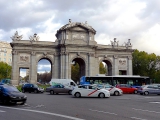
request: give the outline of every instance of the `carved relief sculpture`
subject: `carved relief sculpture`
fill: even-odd
[[[20,62],[29,62],[29,56],[23,55],[21,55],[20,58]]]
[[[120,70],[126,70],[127,68],[127,60],[125,59],[119,59],[118,64],[119,71]]]
[[[14,35],[13,37],[12,35],[11,39],[14,41],[18,41],[22,39],[24,37],[22,35],[18,35],[18,34],[17,30]]]

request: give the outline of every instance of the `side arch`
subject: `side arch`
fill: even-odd
[[[113,63],[111,59],[109,58],[103,58],[99,60],[99,65],[102,61],[103,62],[107,64],[107,74],[108,76],[112,76],[113,67]]]
[[[38,64],[38,62],[42,59],[46,59],[50,61],[51,65],[54,65],[54,56],[52,57],[48,55],[47,56],[41,55],[38,57],[36,57],[36,64]]]

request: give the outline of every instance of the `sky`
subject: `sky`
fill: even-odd
[[[144,51],[150,53],[155,53],[156,55],[160,55],[160,47],[159,49],[160,41],[160,5],[160,0],[6,0],[0,0],[0,40],[3,41],[12,42],[10,37],[14,35],[15,31],[18,31],[19,35],[23,35],[23,40],[29,40],[29,36],[31,36],[36,32],[40,38],[39,41],[55,41],[56,39],[55,35],[57,30],[63,26],[63,25],[68,24],[69,18],[74,22],[83,22],[83,24],[86,20],[88,24],[93,27],[96,31],[95,39],[98,44],[102,44],[107,45],[116,37],[120,45],[121,45],[128,41],[128,39],[131,39],[132,46],[133,49],[137,49],[140,51]],[[48,70],[49,68],[47,62],[43,61],[43,62],[39,64],[38,70]]]

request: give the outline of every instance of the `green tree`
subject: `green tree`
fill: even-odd
[[[80,70],[79,65],[77,62],[76,64],[71,66],[71,79],[75,81],[76,82],[80,80],[80,76],[81,77],[79,72],[80,72],[79,68]]]
[[[149,76],[152,80],[156,80],[156,82],[160,82],[160,79],[158,80],[160,72],[159,73],[160,67],[160,56],[156,56],[154,53],[148,54],[147,52],[135,50],[132,55],[133,57],[133,73],[134,75]]]
[[[6,63],[4,62],[0,62],[0,80],[4,78],[8,78],[11,79],[11,71],[12,67]]]
[[[106,69],[103,63],[101,62],[99,66],[99,73],[102,74],[106,74]]]

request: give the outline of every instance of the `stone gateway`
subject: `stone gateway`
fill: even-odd
[[[132,75],[132,55],[133,49],[129,39],[124,46],[119,46],[118,42],[115,38],[112,42],[111,40],[111,45],[103,45],[99,44],[95,41],[95,37],[96,31],[92,27],[87,24],[87,22],[83,23],[77,22],[72,22],[69,19],[69,23],[65,25],[58,30],[56,34],[57,39],[53,42],[39,41],[39,36],[35,35],[29,37],[29,40],[22,40],[22,35],[18,35],[18,31],[11,37],[12,41],[11,43],[12,49],[12,74],[11,81],[13,85],[18,85],[19,81],[20,72],[20,68],[25,68],[29,69],[29,83],[37,83],[37,66],[38,62],[42,59],[48,59],[51,64],[51,68],[52,78],[63,79],[67,79],[71,78],[71,65],[74,63],[78,63],[80,67],[80,76],[86,75],[87,76],[94,76],[99,74],[99,64],[104,61],[108,67],[108,75],[119,75],[120,73],[126,75]]]

